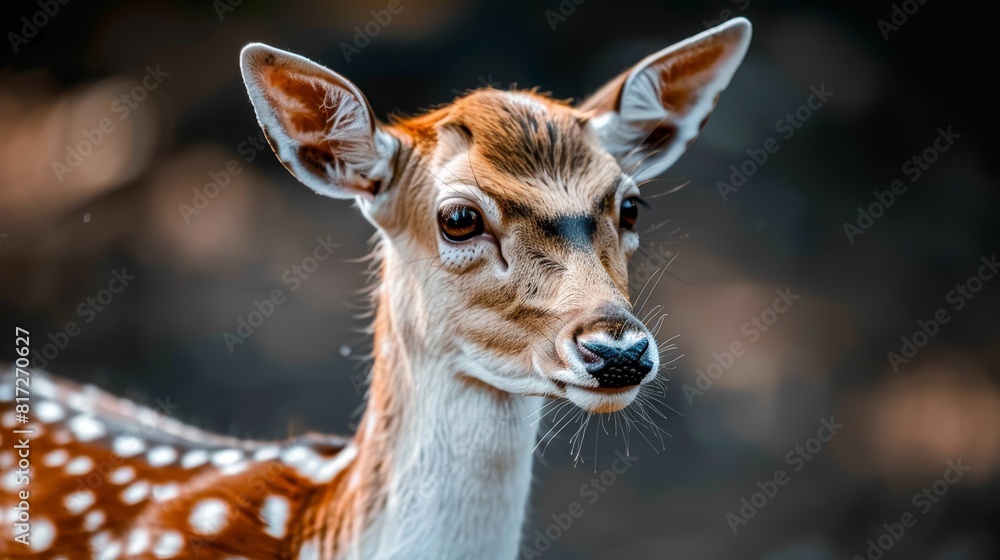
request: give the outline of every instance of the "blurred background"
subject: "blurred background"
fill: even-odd
[[[477,87],[539,87],[559,98],[581,98],[642,57],[737,14],[754,23],[752,48],[700,138],[662,180],[644,186],[654,205],[639,218],[649,232],[631,270],[636,293],[660,266],[675,259],[649,298],[668,312],[659,336],[679,346],[656,421],[669,436],[629,442],[634,463],[593,499],[581,486],[612,465],[622,438],[601,434],[599,453],[589,442],[575,467],[565,434],[552,443],[537,467],[523,558],[787,559],[886,558],[965,560],[1000,558],[996,529],[1000,524],[1000,281],[986,265],[1000,248],[1000,194],[990,157],[996,146],[988,19],[958,2],[809,3],[720,0],[696,2],[403,0],[401,10],[371,38],[358,35],[388,1],[247,0],[5,2],[0,90],[0,311],[4,330],[19,326],[32,332],[35,366],[147,403],[169,398],[180,419],[231,435],[273,439],[312,430],[348,433],[361,410],[369,342],[360,317],[370,226],[345,202],[319,198],[288,175],[262,141],[238,71],[237,52],[246,42],[261,41],[308,56],[348,76],[365,92],[378,115],[415,114]],[[317,236],[339,244],[333,258],[321,263],[244,343],[227,345],[223,337],[315,249]],[[556,538],[538,539],[574,501],[586,512]],[[788,481],[761,506],[762,487],[783,470]],[[907,512],[917,521],[899,537],[886,536]],[[780,148],[760,164],[760,152],[770,137]],[[0,360],[13,358],[14,335],[0,346]],[[832,418],[841,426],[831,438],[820,428]],[[906,192],[875,196],[898,180]],[[958,463],[969,467],[960,479],[945,472]]]

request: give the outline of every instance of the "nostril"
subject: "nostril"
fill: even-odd
[[[601,360],[607,360],[616,358],[620,355],[621,350],[612,346],[595,342],[583,342],[579,346]]]
[[[602,357],[589,348],[589,343],[581,342],[577,341],[577,346],[578,352],[585,363],[589,365],[599,363],[602,361]]]

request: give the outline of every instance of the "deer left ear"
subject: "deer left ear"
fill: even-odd
[[[751,35],[751,24],[746,18],[735,18],[648,57],[609,83],[581,105],[580,109],[593,113],[592,123],[606,149],[617,158],[622,168],[638,180],[655,177],[671,166],[695,139],[711,114],[719,95],[727,86],[746,53]]]
[[[373,197],[391,177],[392,164],[399,147],[399,141],[380,128],[367,101],[358,88],[344,77],[305,58],[259,43],[246,46],[241,52],[240,61],[242,75],[259,122],[274,152],[286,168],[303,183],[322,195],[338,198]]]

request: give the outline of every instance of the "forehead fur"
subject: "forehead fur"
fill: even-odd
[[[587,114],[566,104],[531,91],[510,91],[483,89],[474,92],[435,112],[395,123],[420,142],[436,148],[439,161],[447,161],[468,151],[469,176],[461,178],[476,185],[506,210],[529,204],[542,212],[555,211],[566,202],[580,210],[583,203],[588,208],[617,184],[622,172],[613,157],[605,151],[588,125]],[[457,137],[464,137],[469,142],[458,142],[448,146],[439,133],[442,128],[451,128]]]
[[[396,125],[420,141],[434,144],[439,140],[438,131],[440,127],[450,127],[472,138],[472,154],[492,170],[522,181],[543,182],[554,185],[576,180],[583,176],[593,176],[596,169],[616,176],[619,171],[616,161],[602,147],[589,127],[587,114],[564,103],[531,91],[507,91],[492,89],[481,89],[457,100],[447,107],[418,117],[397,121]]]
[[[555,182],[572,179],[572,175],[590,170],[595,165],[594,156],[600,153],[600,148],[586,127],[586,118],[584,114],[561,103],[531,92],[508,92],[492,90],[482,90],[463,99],[455,107],[454,119],[471,132],[477,154],[498,171],[519,179],[538,179]]]

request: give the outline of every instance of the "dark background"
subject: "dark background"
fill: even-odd
[[[586,510],[541,558],[839,559],[865,555],[867,544],[908,511],[918,520],[883,557],[964,560],[998,558],[1000,439],[1000,279],[993,279],[958,311],[947,296],[998,250],[998,192],[992,158],[996,144],[995,31],[984,8],[958,2],[927,1],[885,40],[876,21],[891,18],[892,3],[702,2],[586,0],[553,28],[545,12],[560,10],[557,0],[495,2],[412,0],[348,63],[340,46],[389,2],[245,1],[220,14],[220,2],[90,2],[71,0],[15,52],[9,40],[40,7],[34,2],[5,2],[0,87],[0,312],[9,343],[0,342],[0,359],[13,359],[13,326],[30,329],[37,351],[52,337],[66,342],[45,361],[46,370],[148,403],[169,397],[181,419],[226,434],[270,439],[310,429],[346,433],[360,410],[365,372],[364,269],[371,227],[344,202],[319,198],[288,175],[272,155],[241,144],[259,132],[238,71],[237,52],[246,42],[261,41],[305,55],[348,76],[365,92],[378,115],[413,114],[476,87],[539,87],[560,98],[582,98],[641,57],[707,28],[712,20],[743,14],[755,24],[751,50],[698,142],[661,180],[645,187],[651,197],[691,179],[686,188],[658,198],[639,229],[671,220],[649,236],[632,264],[637,290],[650,271],[677,257],[650,298],[669,312],[659,338],[674,336],[680,352],[658,424],[673,437],[630,443],[635,463],[591,505],[579,488],[624,448],[620,438],[601,434],[596,461],[591,443],[575,469],[562,435],[538,462],[526,546],[574,501]],[[312,253],[316,237],[328,235],[341,246],[245,343],[229,351],[221,336],[282,281],[283,272]],[[734,535],[726,518],[780,468],[790,481]],[[886,357],[941,307],[951,319],[897,372]],[[771,136],[781,147],[725,201],[716,185]],[[843,228],[898,178],[908,187],[852,244]],[[845,427],[796,473],[784,458],[831,416]],[[972,469],[924,514],[910,500],[958,459]],[[901,167],[948,126],[961,137],[914,182]],[[787,139],[774,128],[821,84],[835,94]],[[740,326],[770,307],[777,288],[801,297],[752,343]],[[53,167],[106,117],[116,126],[61,181]],[[683,391],[736,340],[748,348],[701,396]],[[121,267],[136,278],[99,313],[81,316],[77,306],[98,293]],[[112,104],[158,65],[167,75],[123,120]],[[241,171],[195,216],[180,210],[234,159]],[[78,336],[60,337],[68,320],[80,325]]]

